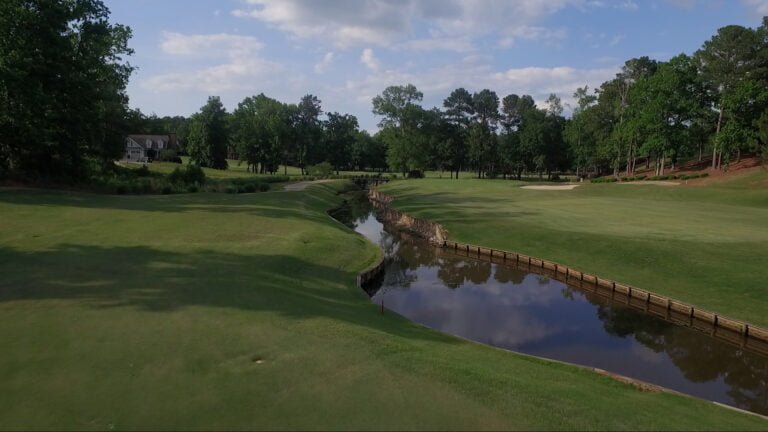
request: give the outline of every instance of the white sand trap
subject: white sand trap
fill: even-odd
[[[331,179],[326,179],[324,180],[308,181],[300,182],[289,184],[284,187],[284,191],[288,191],[292,192],[305,190],[307,187],[316,184],[320,184],[335,181]]]
[[[670,181],[635,181],[633,182],[618,182],[614,184],[629,185],[649,185],[670,186],[678,186],[682,183]]]
[[[573,190],[581,185],[576,185],[570,184],[572,185],[540,185],[522,186],[521,189],[537,190],[556,191],[569,190]]]

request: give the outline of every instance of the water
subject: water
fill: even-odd
[[[675,317],[662,318],[651,311],[645,312],[620,301],[615,301],[591,290],[570,285],[550,277],[508,264],[479,260],[434,247],[425,241],[386,227],[378,221],[367,200],[360,197],[350,200],[348,206],[333,215],[384,249],[387,260],[384,275],[365,288],[373,301],[410,319],[435,329],[493,346],[533,355],[602,369],[706,399],[720,402],[762,414],[768,414],[768,357],[766,347],[753,346],[741,347],[738,336],[719,330],[716,337],[691,328],[673,323]],[[708,325],[698,325],[704,331]]]

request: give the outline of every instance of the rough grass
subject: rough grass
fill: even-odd
[[[739,183],[728,183],[720,187],[670,187],[650,186],[641,188],[610,184],[586,184],[572,191],[538,191],[521,189],[519,183],[507,181],[468,181],[433,180],[393,182],[381,189],[397,197],[394,206],[415,216],[436,220],[444,224],[452,239],[542,257],[588,272],[663,294],[763,326],[768,326],[768,288],[765,282],[768,270],[768,190],[764,188],[747,188],[742,186],[755,183],[755,178],[747,178]]]
[[[382,315],[354,285],[355,274],[372,263],[380,253],[374,246],[327,216],[325,210],[340,204],[333,185],[321,185],[302,192],[246,195],[111,196],[31,191],[0,191],[0,429],[621,429],[766,429],[766,421],[689,398],[641,391],[592,372],[492,349],[432,332],[392,314]]]

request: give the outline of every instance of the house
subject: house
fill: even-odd
[[[176,137],[174,133],[167,135],[129,135],[126,140],[126,147],[123,159],[129,162],[150,162],[157,157],[159,151],[166,149],[176,149]]]

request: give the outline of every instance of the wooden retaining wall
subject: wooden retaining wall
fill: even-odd
[[[373,189],[368,196],[381,211],[381,215],[386,221],[400,225],[405,217],[415,229],[408,230],[427,238],[443,249],[472,258],[485,259],[501,264],[511,264],[555,278],[566,283],[614,300],[677,324],[688,326],[711,334],[745,348],[749,348],[764,353],[768,353],[768,329],[757,326],[735,319],[677,300],[645,290],[590,274],[555,262],[518,253],[447,240],[447,231],[437,223],[413,218],[389,207],[394,199]]]
[[[362,289],[364,285],[377,277],[383,272],[385,265],[385,260],[383,256],[382,256],[375,265],[362,272],[358,274],[357,279],[357,287]]]

